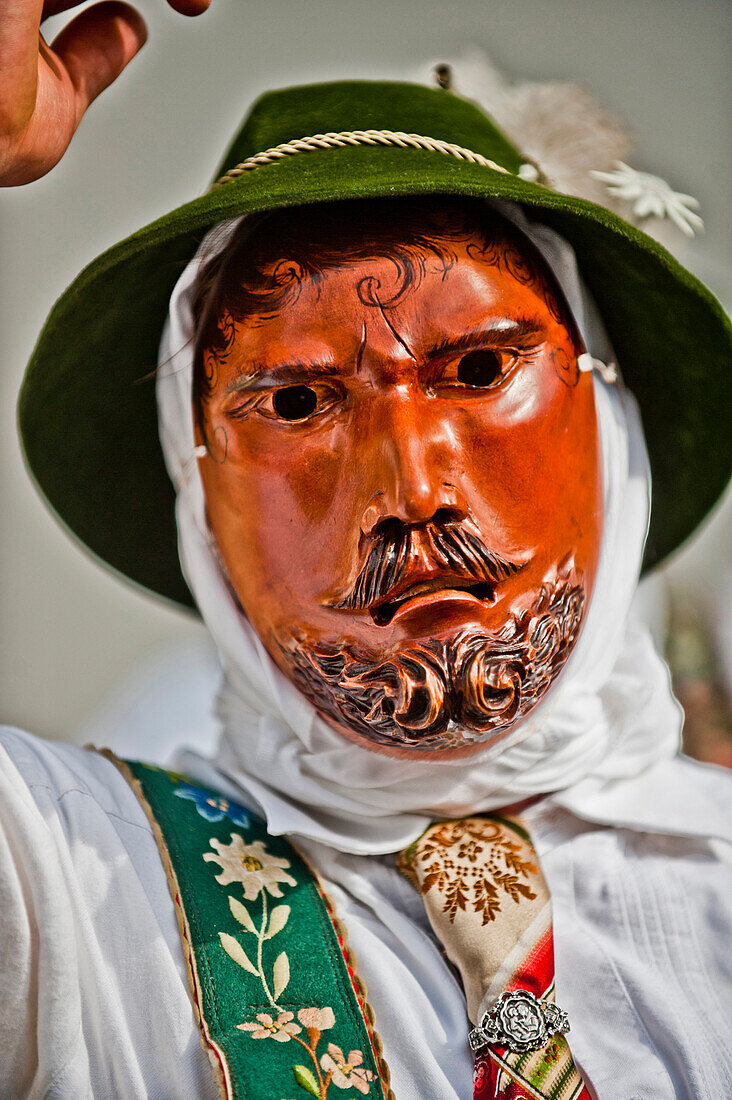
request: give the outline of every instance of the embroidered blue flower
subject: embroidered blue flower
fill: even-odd
[[[197,788],[188,783],[183,783],[173,792],[176,796],[194,801],[198,813],[210,822],[219,822],[225,817],[237,826],[246,827],[251,823],[251,817],[243,807],[222,797],[205,790]]]

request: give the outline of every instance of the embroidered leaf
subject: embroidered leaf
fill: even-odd
[[[457,913],[459,909],[465,911],[468,898],[468,886],[462,877],[458,876],[454,882],[450,882],[443,891],[445,899],[443,907],[443,912],[447,913],[450,921],[454,922]]]
[[[516,903],[520,902],[519,894],[531,900],[536,899],[536,895],[527,884],[520,882],[516,876],[507,874],[497,874],[495,877],[496,881]]]
[[[234,937],[226,933],[218,933],[222,946],[228,955],[241,967],[251,974],[258,975],[256,967],[252,964],[241,946]]]
[[[483,926],[496,919],[497,914],[501,911],[501,904],[496,886],[489,879],[485,878],[476,881],[474,887],[473,908],[476,913],[482,914],[482,922]]]
[[[285,926],[290,914],[290,907],[285,905],[279,905],[272,909],[267,932],[265,938],[270,939],[280,932]]]
[[[232,896],[229,896],[229,903],[231,911],[236,920],[249,932],[256,934],[257,931],[249,913],[245,906]]]
[[[313,1073],[307,1066],[301,1065],[294,1065],[293,1071],[297,1084],[308,1093],[316,1098],[320,1098],[320,1092],[317,1081]]]
[[[282,952],[274,962],[273,972],[274,996],[276,1000],[282,994],[289,982],[290,978],[290,969],[288,957],[286,952]]]
[[[525,875],[538,873],[538,866],[530,860],[525,860],[521,858],[521,846],[516,842],[504,840],[502,847],[502,853],[505,864],[508,869]]]

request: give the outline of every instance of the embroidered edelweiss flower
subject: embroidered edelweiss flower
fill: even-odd
[[[300,1033],[302,1029],[294,1022],[294,1016],[292,1012],[281,1012],[275,1021],[270,1014],[264,1013],[257,1014],[256,1018],[257,1022],[249,1022],[237,1025],[237,1029],[250,1032],[253,1039],[262,1039],[271,1038],[278,1042],[289,1042],[292,1036]]]
[[[374,1073],[362,1066],[363,1054],[359,1049],[350,1051],[346,1060],[341,1048],[331,1043],[327,1049],[327,1053],[321,1057],[320,1064],[323,1069],[331,1074],[331,1082],[341,1089],[353,1088],[365,1095],[370,1091],[369,1082],[374,1079]]]
[[[616,169],[611,172],[591,171],[590,176],[605,183],[608,191],[613,197],[633,203],[632,210],[636,217],[643,218],[652,216],[661,219],[668,217],[687,237],[693,237],[696,230],[703,230],[703,219],[694,212],[699,206],[698,200],[687,194],[673,191],[667,182],[658,176],[638,171],[621,161],[615,161]]]
[[[249,825],[251,820],[250,815],[240,806],[222,797],[215,796],[211,792],[198,788],[184,781],[173,793],[180,798],[192,800],[196,805],[196,809],[200,815],[210,822],[217,822],[226,817],[239,827],[245,827]]]
[[[242,884],[245,898],[250,901],[255,900],[264,888],[272,895],[279,898],[283,896],[279,883],[295,886],[296,882],[284,869],[292,866],[289,861],[268,854],[265,845],[259,840],[247,845],[239,834],[231,834],[231,844],[226,844],[215,838],[210,839],[211,846],[216,849],[218,855],[208,852],[203,855],[204,861],[215,861],[221,865],[222,873],[216,876],[216,881],[223,886],[238,882]]]
[[[313,1029],[321,1031],[331,1028],[335,1025],[335,1016],[331,1007],[327,1007],[320,1009],[316,1007],[302,1009],[298,1011],[297,1017],[301,1024],[307,1029]]]
[[[458,854],[461,859],[466,859],[475,864],[477,859],[482,853],[483,849],[483,845],[475,839],[471,839],[461,844],[458,849]]]

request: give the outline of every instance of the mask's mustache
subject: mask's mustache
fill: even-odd
[[[484,582],[495,583],[516,573],[521,566],[488,549],[480,537],[466,526],[457,522],[439,523],[428,522],[416,528],[394,521],[385,525],[378,539],[372,548],[351,589],[345,597],[332,605],[338,609],[361,610],[369,608],[382,599],[402,580],[409,568],[413,543],[418,531],[422,543],[427,543],[434,565],[458,576],[471,578],[477,583]]]

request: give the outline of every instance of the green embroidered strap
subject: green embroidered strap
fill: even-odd
[[[131,783],[151,820],[168,876],[186,956],[196,1016],[222,1096],[239,1100],[294,1100],[309,1097],[332,1100],[393,1100],[378,1038],[369,1025],[373,1019],[351,961],[342,928],[313,873],[288,841],[268,835],[263,821],[218,794],[194,786],[183,777],[141,763],[122,763],[109,755]]]

